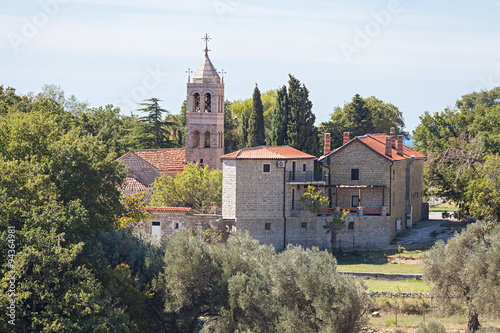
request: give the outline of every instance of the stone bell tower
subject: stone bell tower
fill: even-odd
[[[186,140],[186,163],[192,163],[196,162],[203,165],[208,165],[211,170],[216,169],[222,169],[222,164],[220,158],[224,153],[224,84],[208,56],[208,42],[211,38],[207,35],[203,38],[206,44],[204,60],[203,61],[191,80],[189,75],[187,86]],[[188,70],[188,74],[192,73]]]

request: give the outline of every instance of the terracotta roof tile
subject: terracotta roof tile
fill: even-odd
[[[202,213],[194,209],[187,207],[146,207],[146,210],[150,211],[154,211],[173,212],[191,212],[191,211],[198,214],[202,214]]]
[[[267,160],[271,159],[272,160],[300,159],[315,159],[316,157],[312,155],[307,154],[289,146],[258,146],[260,147],[255,147],[243,149],[232,153],[226,154],[220,158],[224,160],[239,159],[255,159],[259,160],[263,159]]]
[[[136,177],[132,176],[128,176],[124,181],[124,182],[120,188],[120,192],[127,194],[136,194],[148,191],[148,187],[144,184],[141,183]]]
[[[136,150],[130,151],[156,168],[161,172],[182,172],[186,163],[186,152],[185,148],[170,148],[166,149],[152,149]]]
[[[403,145],[403,155],[399,155],[397,152],[396,147],[392,146],[392,156],[385,155],[385,146],[387,134],[381,133],[383,134],[368,134],[361,136],[356,137],[344,145],[331,152],[328,154],[321,157],[320,160],[322,160],[327,156],[333,154],[338,151],[342,149],[349,144],[354,141],[359,141],[377,153],[383,156],[391,161],[398,161],[403,160],[410,159],[412,155],[416,158],[426,158],[426,156],[418,152],[407,145]]]

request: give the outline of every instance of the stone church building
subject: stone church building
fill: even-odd
[[[404,144],[401,136],[396,137],[394,129],[388,134],[368,134],[351,139],[345,132],[343,146],[330,151],[330,135],[326,133],[324,155],[318,158],[288,146],[274,147],[263,146],[244,149],[224,155],[224,83],[208,55],[208,34],[205,39],[204,59],[192,78],[189,76],[187,84],[186,143],[185,148],[133,150],[118,159],[128,167],[129,175],[120,191],[127,194],[146,192],[151,195],[151,186],[159,175],[177,176],[188,162],[208,165],[210,169],[223,169],[222,216],[202,214],[189,208],[149,207],[154,218],[143,228],[149,233],[162,237],[175,234],[181,230],[209,227],[227,234],[232,230],[248,231],[251,236],[266,244],[272,244],[277,250],[284,249],[287,244],[297,244],[306,247],[316,246],[323,249],[330,249],[330,235],[325,234],[324,223],[335,211],[348,210],[347,227],[340,231],[337,238],[337,246],[344,248],[374,248],[386,245],[400,232],[422,219],[423,165],[426,157]],[[319,188],[329,197],[330,205],[317,215],[311,214],[299,200],[309,185]]]
[[[205,36],[206,44],[204,59],[192,78],[189,76],[187,85],[186,140],[185,148],[149,149],[133,150],[117,159],[127,166],[129,174],[121,190],[125,193],[132,194],[148,191],[150,186],[159,175],[164,174],[175,177],[177,173],[182,172],[186,163],[197,163],[203,166],[208,165],[210,169],[222,169],[222,164],[220,158],[224,153],[224,83],[210,59],[208,53],[208,36]]]

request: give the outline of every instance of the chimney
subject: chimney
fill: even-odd
[[[350,140],[349,139],[349,134],[351,133],[347,132],[344,132],[343,135],[343,145],[347,144]]]
[[[397,153],[402,156],[403,154],[403,135],[398,135],[397,138]]]
[[[325,133],[324,142],[324,155],[326,155],[330,152],[331,148],[331,134],[329,133]]]
[[[393,147],[397,146],[396,145],[396,139],[395,128],[393,127],[390,128],[391,145]]]
[[[392,157],[392,147],[391,142],[392,144],[392,138],[390,136],[386,136],[385,154],[386,155],[390,157]]]

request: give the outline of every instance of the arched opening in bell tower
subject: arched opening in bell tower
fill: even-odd
[[[211,112],[211,95],[210,93],[206,93],[205,96],[205,112]]]
[[[199,147],[200,141],[200,135],[199,131],[195,131],[193,134],[193,147]]]
[[[204,147],[206,148],[210,148],[210,133],[211,132],[207,131],[205,133],[205,143]]]
[[[200,95],[199,93],[195,93],[194,96],[194,111],[196,112],[200,112]]]

